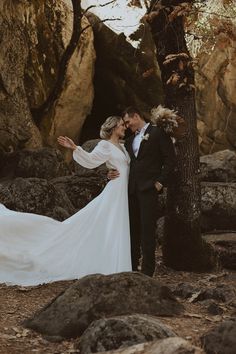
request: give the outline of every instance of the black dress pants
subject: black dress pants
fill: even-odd
[[[129,195],[129,206],[130,220],[131,242],[131,246],[132,268],[134,272],[138,270],[139,261],[142,251],[142,262],[141,271],[147,275],[152,276],[154,272],[155,268],[155,258],[156,240],[155,233],[156,229],[158,197],[158,193],[155,188],[140,192],[136,188],[135,192]]]

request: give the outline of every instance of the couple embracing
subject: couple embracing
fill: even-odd
[[[155,269],[155,232],[157,215],[158,195],[167,184],[175,166],[175,153],[171,138],[161,129],[145,121],[141,113],[136,109],[130,107],[124,113],[123,117],[108,117],[101,128],[100,135],[102,139],[91,153],[87,152],[67,137],[59,137],[58,142],[63,146],[73,150],[73,159],[86,168],[95,168],[105,162],[109,170],[108,175],[109,181],[101,194],[74,215],[62,222],[57,221],[44,216],[26,213],[14,212],[0,205],[0,282],[5,282],[10,284],[35,285],[59,280],[76,279],[89,274],[99,273],[108,274],[132,270],[137,272],[141,255],[142,257],[141,271],[145,274],[152,276]],[[133,134],[122,145],[121,141],[128,127]]]

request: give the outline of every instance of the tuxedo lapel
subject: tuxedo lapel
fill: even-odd
[[[139,157],[145,145],[148,141],[148,140],[143,139],[141,142],[138,153],[137,158]],[[145,134],[150,134],[152,129],[152,127],[151,123],[150,123],[144,133],[143,136],[147,135]]]
[[[133,146],[133,142],[135,135],[134,133],[133,135],[131,135],[127,142],[127,150],[129,154],[131,159],[136,159],[135,155],[134,154],[132,144]]]

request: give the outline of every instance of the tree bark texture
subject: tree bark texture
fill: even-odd
[[[172,0],[167,1],[152,1],[147,18],[150,25],[157,50],[157,59],[161,70],[165,96],[165,106],[178,112],[181,117],[183,117],[187,125],[187,134],[182,140],[176,142],[177,165],[177,169],[172,181],[168,189],[167,211],[167,215],[165,223],[165,234],[163,248],[163,255],[165,264],[176,269],[183,270],[204,270],[209,268],[213,262],[213,258],[210,251],[202,239],[200,231],[201,199],[199,157],[198,141],[196,121],[195,96],[194,85],[194,72],[185,40],[184,27],[184,15],[173,15],[179,9],[175,6],[182,6],[182,1]],[[189,0],[184,2],[190,4],[194,1]]]

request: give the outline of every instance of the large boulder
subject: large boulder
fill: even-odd
[[[80,336],[93,321],[103,318],[122,315],[129,315],[137,313],[164,316],[172,316],[179,314],[183,311],[183,306],[173,296],[168,288],[160,284],[157,280],[139,273],[126,272],[104,276],[105,275],[92,275],[81,278],[71,286],[63,293],[57,297],[49,304],[25,322],[26,327],[33,329],[47,335],[65,338],[68,338]]]
[[[229,269],[236,270],[236,232],[234,233],[219,233],[215,234],[213,233],[204,235],[204,239],[212,245],[215,250],[215,251],[219,258],[221,265],[225,268]]]
[[[65,162],[63,156],[60,151],[53,148],[44,147],[39,149],[33,150],[19,150],[15,152],[9,153],[1,153],[0,165],[1,167],[0,172],[0,176],[5,178],[9,178],[22,177],[27,178],[32,177],[48,179],[68,175],[70,172],[68,166]]]
[[[201,182],[201,205],[202,209],[201,220],[201,228],[202,232],[211,232],[215,230],[221,230],[225,232],[230,231],[236,231],[236,183],[206,182]],[[157,223],[157,236],[161,243],[163,238],[164,232],[164,216],[166,212],[166,191],[159,197],[159,208],[157,217],[160,218]]]
[[[76,174],[76,175],[67,176],[55,178],[56,179],[51,180],[52,185],[58,190],[62,191],[66,194],[73,205],[77,210],[81,209],[85,206],[101,192],[104,187],[106,182],[105,179],[97,175],[95,171],[93,172],[89,171],[91,172],[87,172],[85,177],[82,173],[82,176]]]
[[[187,341],[179,337],[173,337],[169,338],[163,339],[148,343],[144,343],[116,350],[99,352],[98,354],[145,354],[201,354],[205,354],[202,349],[194,346]]]
[[[201,337],[201,341],[204,349],[207,354],[235,354],[236,350],[236,319],[232,320],[225,321],[205,334]]]
[[[236,152],[229,150],[223,150],[209,155],[205,155],[200,157],[201,177],[202,181],[209,182],[236,182]]]
[[[221,230],[236,230],[236,183],[211,183],[203,182],[202,185],[202,231]]]
[[[61,58],[71,38],[73,25],[73,14],[71,9],[63,0],[29,1],[15,1],[13,6],[10,0],[2,0],[0,4],[0,83],[0,149],[6,151],[12,151],[24,148],[38,148],[45,144],[55,145],[56,137],[61,134],[66,134],[73,138],[78,137],[84,121],[91,109],[94,94],[93,89],[93,79],[95,56],[92,31],[89,27],[81,37],[80,42],[71,58],[67,67],[65,82],[62,93],[52,109],[44,116],[40,117],[35,113],[46,100],[56,83]],[[83,17],[82,26],[88,26],[88,21]]]
[[[91,173],[98,177],[101,177],[101,181],[102,180],[106,179],[106,177],[108,170],[106,166],[106,164],[102,164],[102,165],[92,170],[83,167],[74,161],[70,164],[74,167],[72,167],[76,174],[80,175],[81,176],[91,176]],[[85,151],[90,152],[93,150],[101,139],[93,139],[85,142],[82,146]]]
[[[33,213],[48,216],[58,220],[63,220],[75,213],[75,209],[64,191],[55,188],[53,184],[44,179],[34,178],[19,178],[6,182],[0,184],[0,202],[10,209],[17,211]]]
[[[114,317],[101,319],[93,322],[81,336],[76,344],[76,347],[81,354],[95,353],[101,351],[115,350],[116,349],[130,346],[135,344],[142,343],[165,338],[175,336],[175,333],[158,319],[152,316],[136,314],[135,315]]]

